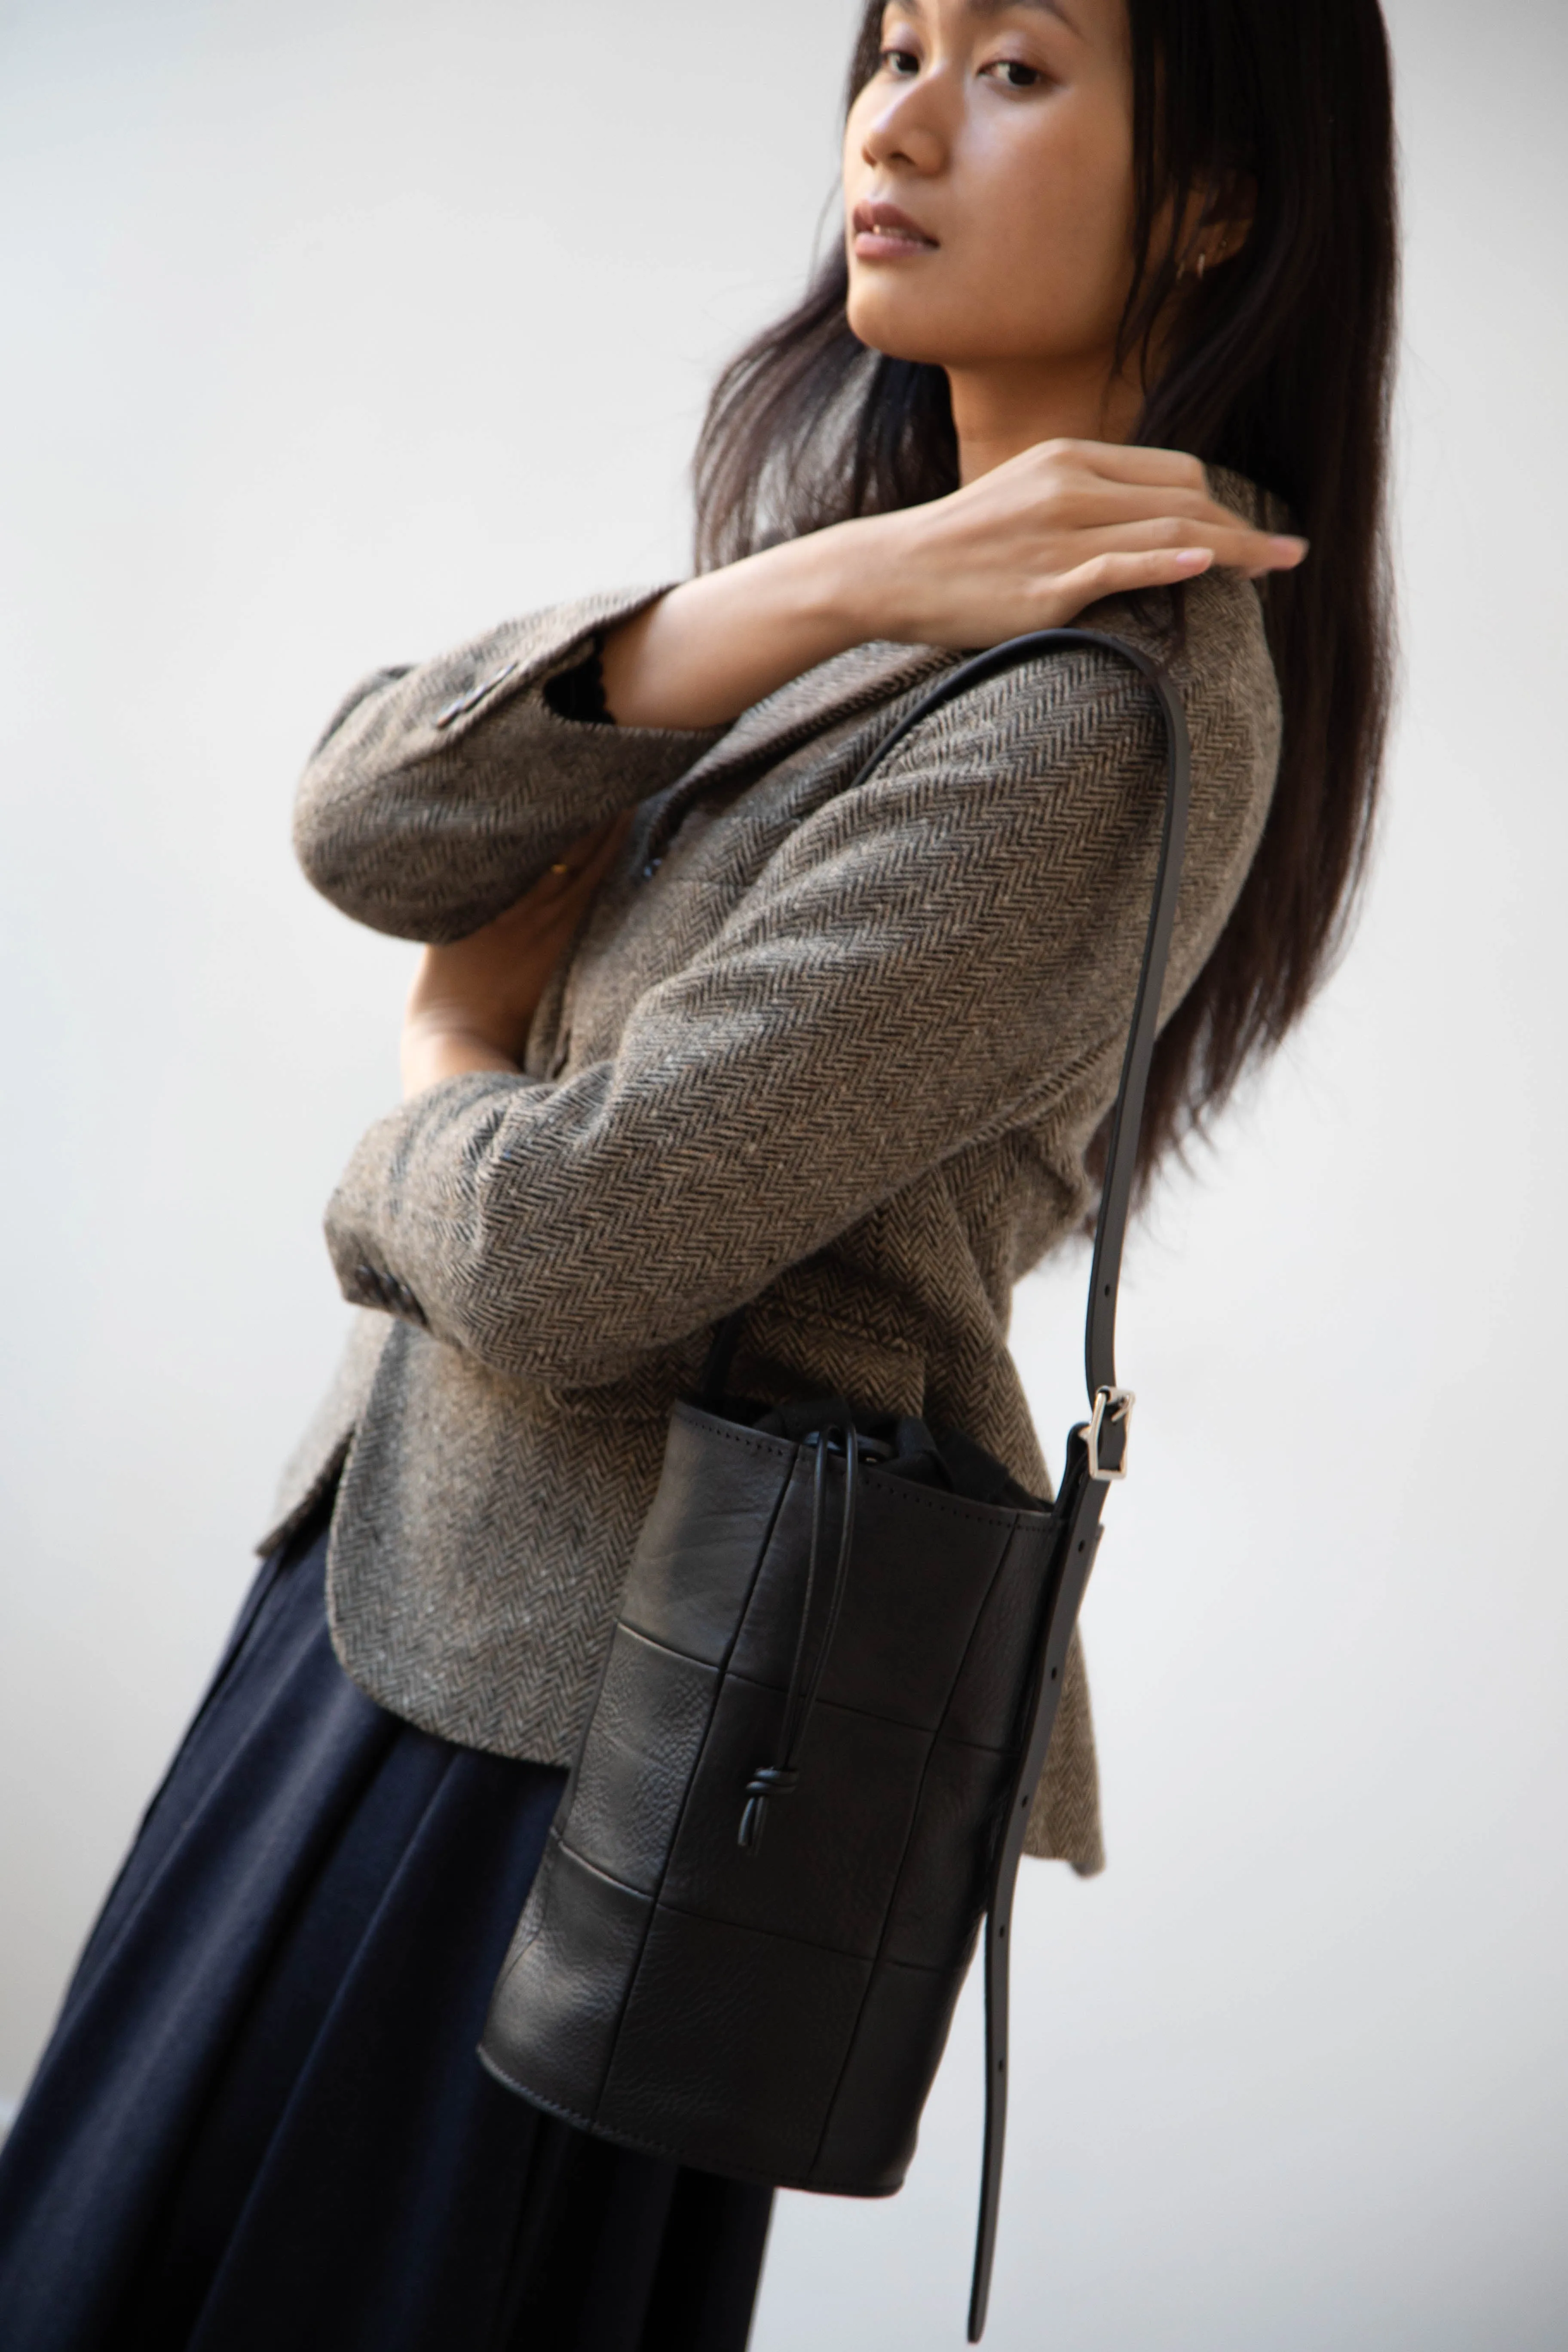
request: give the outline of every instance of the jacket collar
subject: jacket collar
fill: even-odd
[[[694,765],[653,801],[640,850],[643,859],[657,862],[689,805],[697,799],[725,785],[741,783],[775,766],[789,751],[932,677],[961,657],[943,649],[883,643],[856,646],[797,677],[742,713]]]
[[[959,658],[938,648],[879,642],[855,646],[792,680],[742,714],[688,774],[703,788],[733,772],[774,764],[784,753],[850,717],[886,701]]]

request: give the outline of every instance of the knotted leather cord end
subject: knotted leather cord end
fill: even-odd
[[[797,1784],[798,1772],[783,1766],[765,1766],[758,1768],[745,1786],[745,1800],[738,1833],[738,1843],[743,1850],[755,1851],[760,1843],[765,1823],[767,1806],[770,1798],[790,1794]]]

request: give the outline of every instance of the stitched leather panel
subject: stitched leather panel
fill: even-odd
[[[963,1967],[943,1972],[879,1964],[873,1975],[809,2183],[826,2189],[847,2179],[865,2184],[871,2193],[894,2191],[901,2183],[915,2151],[921,2112],[945,2044],[963,1973]],[[910,2070],[912,2051],[930,2053],[929,2070]]]
[[[1011,1529],[1011,1517],[898,1479],[865,1470],[848,1583],[820,1690],[823,1700],[879,1715],[934,1731],[948,1705],[956,1662],[962,1659]],[[808,1542],[813,1464],[803,1452],[731,1660],[734,1672],[781,1686],[788,1681],[799,1619],[800,1590],[795,1570]],[[842,1519],[843,1465],[830,1462],[822,1572],[827,1573]]]
[[[1020,1665],[1032,1653],[1032,1633],[1038,1619],[1048,1547],[1046,1519],[1020,1521],[1006,1547],[952,1690],[942,1728],[949,1737],[975,1745],[1006,1745],[1014,1733],[1020,1696]]]
[[[1011,1759],[991,1748],[972,1747],[938,1737],[931,1748],[915,1818],[889,1915],[882,1950],[886,1959],[930,1968],[953,1969],[969,1950],[984,1906],[991,1828],[1006,1784]]]
[[[796,1449],[784,1440],[754,1436],[680,1405],[672,1412],[660,1485],[639,1537],[621,1610],[621,1622],[668,1648],[717,1666],[724,1659],[748,1594],[781,1486],[790,1471]]]
[[[611,1876],[650,1895],[657,1892],[690,1775],[708,1724],[719,1677],[713,1668],[660,1648],[623,1626],[617,1629],[574,1781],[564,1840],[570,1850]]]
[[[653,1908],[647,1899],[593,1872],[552,1836],[540,1874],[548,1878],[547,1895],[528,1941],[517,1947],[496,1989],[482,2045],[487,2063],[508,2082],[587,2118],[610,2059],[626,1984],[633,1972]],[[531,1926],[526,1912],[519,1936]]]
[[[654,1918],[600,2104],[600,2118],[608,2130],[631,2134],[646,2146],[675,2148],[687,2164],[782,2181],[803,2181],[816,2155],[821,2126],[853,2032],[869,1970],[866,1961],[660,1908]],[[689,1998],[694,1983],[709,1993],[700,2004]]]
[[[907,1828],[917,1805],[930,1738],[918,1730],[817,1703],[813,1709],[799,1758],[799,1787],[769,1803],[761,1847],[753,1853],[739,1847],[737,1834],[748,1777],[774,1756],[783,1710],[782,1696],[731,1676],[723,1684],[697,1778],[678,1832],[661,1898],[670,1906],[775,1932],[809,1935],[814,1942],[870,1960],[877,1952]]]

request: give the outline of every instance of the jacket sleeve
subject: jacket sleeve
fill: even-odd
[[[921,724],[864,785],[834,797],[794,831],[704,953],[637,1002],[615,1056],[554,1084],[483,1072],[438,1083],[369,1130],[328,1208],[328,1243],[346,1296],[406,1316],[504,1374],[565,1387],[599,1385],[755,1295],[916,1176],[986,1134],[1047,1113],[1076,1087],[1102,1100],[1129,1014],[1146,922],[1163,808],[1163,741],[1148,690],[1108,656],[1073,655],[979,689]],[[1184,890],[1174,971],[1186,973],[1220,918]]]
[[[450,654],[412,667],[379,671],[360,685],[339,709],[307,765],[295,803],[296,854],[313,886],[342,911],[376,930],[441,944],[467,936],[514,903],[570,841],[678,778],[723,730],[659,730],[584,723],[556,716],[544,696],[548,680],[584,659],[596,634],[629,617],[663,592],[653,589],[586,598],[507,624]]]

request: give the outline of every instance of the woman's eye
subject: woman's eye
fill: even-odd
[[[910,78],[919,72],[919,59],[911,49],[887,47],[880,53],[880,63],[885,70],[899,78]]]
[[[1043,82],[1047,77],[1039,70],[1016,58],[1005,58],[994,61],[982,69],[984,73],[998,80],[1005,87],[1017,89],[1030,89]]]

